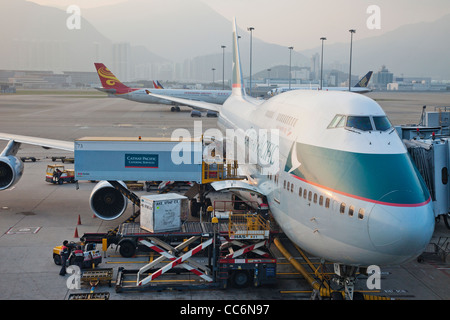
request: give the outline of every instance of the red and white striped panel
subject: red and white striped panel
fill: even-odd
[[[208,281],[211,282],[214,280],[208,276],[197,269],[196,269],[184,262],[191,257],[201,251],[207,247],[212,244],[213,240],[212,238],[200,244],[180,257],[176,257],[172,255],[158,247],[161,251],[166,253],[164,255],[170,259],[172,262],[161,268],[153,273],[137,283],[139,286],[144,285],[151,281],[155,279],[164,273],[178,265],[179,265]]]

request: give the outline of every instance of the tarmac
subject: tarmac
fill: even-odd
[[[80,290],[67,289],[68,276],[63,277],[58,275],[60,267],[54,264],[52,257],[52,248],[61,244],[63,240],[76,241],[75,230],[81,236],[85,233],[105,232],[117,226],[121,221],[103,221],[94,217],[89,205],[89,196],[95,184],[87,181],[81,181],[77,184],[55,185],[45,182],[46,165],[53,164],[51,156],[73,156],[68,152],[43,149],[23,144],[17,156],[32,156],[38,158],[36,162],[26,161],[23,178],[11,189],[0,192],[0,300],[67,300],[72,293],[89,292],[90,287],[84,287]],[[0,95],[0,131],[10,133],[71,141],[85,136],[150,137],[170,137],[174,129],[184,128],[193,133],[201,120],[202,130],[215,127],[217,118],[190,118],[190,108],[182,107],[181,112],[173,113],[168,106],[143,104],[116,98],[107,98],[102,93],[84,95],[78,92],[73,94]],[[268,300],[310,300],[311,289],[306,282],[281,254],[274,249],[278,258],[276,286],[243,289],[166,291],[160,292],[135,292],[115,293],[114,287],[102,286],[94,290],[110,292],[110,300],[176,300],[182,301],[205,300],[211,301]],[[412,261],[403,265],[381,269],[381,290],[377,293],[394,299],[417,300],[450,300],[450,271],[449,258],[444,259],[428,252],[423,263]],[[368,94],[382,106],[393,124],[418,123],[423,105],[431,107],[450,105],[450,93],[417,93],[377,92]],[[109,247],[100,268],[114,268],[114,281],[118,266],[135,269],[148,262],[148,254],[126,259],[119,256],[114,247]],[[433,241],[450,236],[450,232],[442,221],[437,224]],[[294,258],[300,259],[298,252],[292,250]],[[123,217],[131,215],[131,205]],[[0,142],[0,151],[4,148],[6,142]],[[73,168],[73,164],[65,163],[66,167]],[[145,191],[137,191],[138,196]]]

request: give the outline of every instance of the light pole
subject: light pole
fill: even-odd
[[[349,32],[351,33],[351,37],[350,54],[350,59],[349,76],[349,93],[351,90],[351,76],[352,60],[352,44],[353,34],[357,31],[354,29],[350,29]]]
[[[214,87],[215,79],[215,70],[217,69],[213,68],[210,70],[212,70],[213,76],[213,85]]]
[[[322,41],[322,46],[321,63],[321,75],[320,86],[320,90],[322,90],[323,84],[323,49],[324,41],[327,40],[325,37],[323,37],[319,39]]]
[[[267,69],[268,73],[268,86],[270,86],[270,73],[271,69],[269,69],[271,68]]]
[[[252,27],[248,27],[247,30],[250,31],[250,82],[249,91],[251,97],[252,91],[252,31],[256,28]]]
[[[223,80],[222,78],[223,82],[223,86],[222,90],[224,90],[224,68],[225,54],[225,50],[226,46],[222,45],[221,47],[223,50]]]
[[[288,47],[288,48],[290,52],[289,67],[289,89],[291,89],[291,54],[293,49],[292,45],[291,47]]]

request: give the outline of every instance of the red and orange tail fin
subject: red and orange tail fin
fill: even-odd
[[[95,66],[103,88],[108,89],[116,89],[116,92],[119,93],[129,92],[130,88],[123,84],[103,63],[94,63]]]
[[[154,88],[157,89],[163,89],[163,86],[158,82],[160,81],[152,81],[153,83]]]

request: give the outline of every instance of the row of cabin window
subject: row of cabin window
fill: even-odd
[[[277,120],[286,124],[293,126],[297,123],[298,119],[291,116],[286,115],[282,114],[279,114],[277,118]]]
[[[299,187],[299,197],[303,197],[304,199],[308,199],[308,201],[312,201],[315,203],[319,203],[320,207],[324,205],[324,196],[322,195],[318,196],[317,192],[313,194],[312,191],[308,191]],[[294,184],[284,180],[284,189],[290,190],[292,194],[294,189]],[[349,217],[353,217],[354,213],[355,213],[355,209],[353,205],[350,205],[348,212]],[[340,205],[340,213],[345,215],[346,205],[343,201]],[[364,209],[360,208],[358,212],[358,219],[362,220],[364,217]],[[330,208],[330,198],[325,198],[325,208]]]

